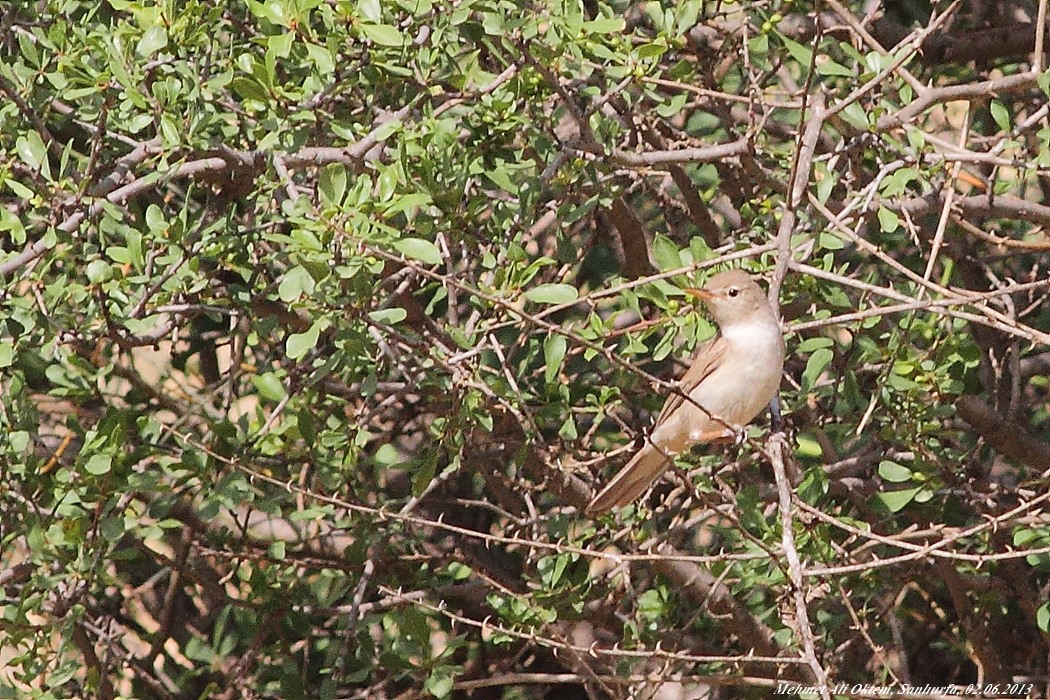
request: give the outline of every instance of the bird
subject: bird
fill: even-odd
[[[645,492],[673,462],[675,456],[697,444],[729,441],[769,403],[779,390],[786,350],[779,322],[762,289],[750,274],[740,269],[732,269],[715,275],[700,289],[688,288],[683,291],[702,300],[719,328],[717,335],[698,348],[675,392],[669,396],[642,447],[586,507],[587,514],[598,514],[630,504]]]

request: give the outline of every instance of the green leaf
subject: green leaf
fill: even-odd
[[[321,197],[322,203],[327,206],[337,206],[341,204],[347,188],[347,175],[345,167],[340,163],[331,163],[325,167],[320,176],[318,183],[318,187]]]
[[[359,0],[356,4],[357,9],[363,18],[374,24],[380,23],[382,16],[382,5],[381,0]]]
[[[0,207],[0,231],[5,231],[9,233],[9,240],[19,246],[23,245],[26,241],[26,234],[24,225],[18,216],[13,212],[4,207]]]
[[[85,272],[88,281],[94,284],[98,284],[109,280],[113,278],[115,274],[112,265],[103,260],[94,260],[86,266]]]
[[[1036,622],[1039,629],[1046,633],[1050,633],[1050,603],[1044,603],[1037,611]]]
[[[907,136],[910,147],[917,153],[921,152],[926,147],[926,136],[921,130],[911,125],[907,125]]]
[[[145,219],[148,228],[151,232],[158,233],[165,231],[168,225],[164,212],[159,206],[151,203],[146,210]]]
[[[159,24],[149,27],[144,33],[137,46],[136,51],[141,57],[148,57],[167,46],[168,40],[167,32],[165,27]]]
[[[880,206],[877,214],[881,230],[884,232],[891,233],[897,230],[900,224],[900,220],[897,214],[884,206]]]
[[[823,455],[823,451],[818,441],[809,435],[803,434],[799,434],[796,440],[798,447],[796,452],[800,457],[811,458],[819,458]]]
[[[407,316],[407,311],[399,307],[390,307],[392,308],[383,309],[371,312],[368,315],[371,320],[377,323],[392,325],[396,324],[404,320]]]
[[[270,36],[268,39],[269,50],[274,52],[277,57],[284,59],[288,58],[295,41],[295,33],[287,32],[282,34]]]
[[[404,45],[404,40],[402,34],[396,27],[384,24],[360,24],[359,29],[364,36],[375,43],[383,46],[398,47]]]
[[[334,72],[335,68],[335,64],[331,52],[324,47],[308,43],[306,46],[307,53],[317,69],[322,75],[327,76]]]
[[[885,480],[896,483],[904,482],[910,480],[912,476],[912,471],[908,468],[895,462],[888,460],[884,460],[880,462],[878,470],[880,476]]]
[[[169,147],[177,146],[181,141],[184,134],[182,129],[170,115],[166,113],[161,115],[160,124],[161,133],[165,145]]]
[[[308,296],[313,294],[316,286],[315,280],[303,266],[297,265],[283,275],[278,287],[278,295],[281,300],[289,304],[299,300],[304,294]]]
[[[815,383],[833,358],[834,354],[832,350],[827,348],[819,348],[813,352],[808,361],[802,377],[802,387],[804,391],[808,391],[812,389]]]
[[[376,142],[383,142],[391,136],[399,131],[403,128],[403,122],[399,119],[392,119],[382,124],[375,130],[374,135]]]
[[[678,328],[672,327],[666,331],[657,344],[653,351],[652,357],[653,361],[659,362],[668,356],[674,350],[674,342],[678,334]]]
[[[317,436],[317,429],[316,420],[313,414],[308,410],[305,409],[298,412],[296,416],[296,424],[299,431],[305,442],[309,445],[315,444]]]
[[[811,64],[813,55],[812,49],[788,38],[778,32],[777,34],[787,49],[792,58],[798,63],[803,70],[807,70]]]
[[[1015,531],[1012,540],[1012,542],[1015,547],[1019,547],[1033,541],[1039,542],[1041,540],[1045,537],[1047,533],[1042,532],[1027,528],[1023,528]]]
[[[4,180],[4,184],[18,197],[26,201],[30,201],[35,197],[35,193],[32,190],[16,180],[8,178]]]
[[[847,105],[841,112],[842,117],[852,126],[866,132],[869,127],[869,114],[859,102],[855,101]]]
[[[239,76],[230,81],[230,88],[243,99],[254,100],[265,103],[269,101],[270,97],[269,92],[257,81],[251,78]]]
[[[420,261],[427,264],[436,265],[443,263],[440,251],[433,242],[422,239],[409,237],[398,240],[393,243],[393,247],[407,257]]]
[[[693,236],[689,242],[689,252],[694,263],[708,260],[716,256],[701,236]]]
[[[444,698],[450,695],[454,685],[454,676],[450,674],[448,670],[443,668],[439,668],[432,671],[425,682],[425,689],[436,698]]]
[[[558,433],[561,438],[568,441],[572,441],[578,439],[578,433],[575,421],[572,415],[570,414],[563,423]]]
[[[568,566],[572,561],[572,556],[565,553],[542,558],[536,567],[541,571],[544,584],[550,588],[556,587],[563,577]]]
[[[816,68],[818,74],[826,76],[834,76],[853,77],[854,74],[852,70],[830,59],[818,60]]]
[[[653,254],[654,260],[658,267],[663,271],[677,269],[683,267],[679,249],[677,245],[667,237],[660,234],[655,234],[653,241]]]
[[[275,373],[270,372],[252,377],[252,382],[259,391],[261,397],[266,400],[275,402],[283,399],[286,394],[282,381]]]
[[[842,239],[834,233],[827,231],[819,233],[819,245],[826,250],[839,250],[843,248],[844,244]]]
[[[1050,69],[1046,69],[1037,77],[1037,84],[1044,94],[1050,97]]]
[[[914,500],[916,496],[922,489],[920,486],[915,488],[905,489],[896,491],[882,492],[875,494],[876,498],[892,513],[897,513]]]
[[[104,539],[110,543],[115,543],[126,533],[125,520],[123,517],[104,517],[100,524],[100,531]]]
[[[826,203],[836,184],[839,184],[839,178],[829,173],[826,164],[822,162],[814,163],[814,174],[813,178],[817,184],[817,194],[818,200],[822,203]]]
[[[306,332],[291,334],[286,341],[286,351],[289,357],[294,360],[299,360],[315,347],[319,338],[320,326],[320,322],[315,322]]]
[[[559,333],[551,333],[544,341],[543,346],[545,362],[545,379],[548,383],[552,382],[558,377],[563,359],[567,351],[568,346],[566,337]]]
[[[496,167],[486,171],[485,176],[495,185],[502,190],[511,194],[517,194],[519,187],[510,177],[511,173],[510,169],[498,163]]]
[[[1010,115],[1006,107],[998,100],[992,100],[989,106],[989,110],[994,121],[1001,131],[1008,132],[1011,130],[1012,122]]]
[[[558,283],[552,283],[550,284],[543,284],[528,290],[524,294],[525,298],[533,302],[543,304],[561,304],[574,302],[578,297],[578,290],[571,285]]]
[[[29,131],[24,135],[19,137],[16,142],[16,149],[21,160],[35,170],[40,168],[41,165],[46,157],[47,150],[39,134],[35,131]]]
[[[819,336],[804,340],[795,347],[795,353],[802,355],[808,354],[817,349],[822,348],[832,348],[835,342],[830,338]]]
[[[593,20],[583,22],[582,27],[583,31],[596,34],[606,34],[619,33],[623,31],[626,25],[625,20],[620,17],[600,17]]]
[[[666,53],[668,48],[663,42],[648,42],[640,45],[636,50],[638,58],[644,60],[653,60],[658,59]]]
[[[641,617],[648,619],[658,619],[664,616],[667,606],[665,598],[660,589],[647,589],[638,596],[637,601],[638,612]]]
[[[89,458],[84,467],[85,471],[90,474],[98,476],[108,473],[112,467],[112,456],[104,454],[95,454]]]

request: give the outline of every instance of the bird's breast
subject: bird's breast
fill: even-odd
[[[778,329],[777,333],[763,332],[751,333],[740,336],[725,336],[729,346],[722,363],[691,392],[692,398],[711,413],[731,424],[742,425],[752,420],[769,402],[778,391],[782,376],[784,354],[783,341]],[[689,417],[691,426],[708,423],[702,411],[693,406],[693,415]]]
[[[726,426],[744,425],[751,421],[769,402],[778,391],[783,372],[784,346],[779,327],[772,323],[745,324],[723,329],[723,337],[729,345],[720,364],[690,392],[691,401],[684,401],[678,409],[655,429],[652,438],[653,442],[669,452],[675,453],[701,441],[701,437]]]

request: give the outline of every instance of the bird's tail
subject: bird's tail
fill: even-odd
[[[671,464],[672,460],[653,445],[647,443],[616,475],[610,483],[591,501],[586,510],[588,514],[602,513],[611,509],[625,506],[637,499]]]

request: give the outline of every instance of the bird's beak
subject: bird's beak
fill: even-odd
[[[713,298],[715,295],[706,290],[697,288],[683,288],[683,292],[690,296],[698,298],[706,302]]]

